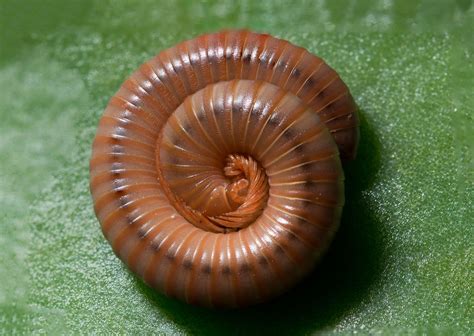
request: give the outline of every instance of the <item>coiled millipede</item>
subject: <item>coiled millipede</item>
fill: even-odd
[[[338,227],[344,199],[341,160],[354,159],[358,140],[358,120],[354,101],[342,80],[323,60],[288,42],[268,35],[244,31],[226,31],[204,35],[166,50],[144,64],[126,80],[110,101],[100,121],[93,146],[90,168],[90,184],[95,210],[105,236],[120,259],[149,285],[168,295],[193,304],[212,307],[240,307],[258,303],[284,292],[311,270],[331,241]]]

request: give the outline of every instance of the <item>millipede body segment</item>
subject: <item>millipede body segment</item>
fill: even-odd
[[[226,31],[199,37],[164,51],[143,65],[127,79],[109,103],[100,121],[94,142],[90,166],[90,184],[96,213],[105,236],[120,259],[149,285],[168,295],[193,304],[212,307],[242,307],[262,302],[287,290],[311,270],[331,241],[337,229],[344,200],[342,161],[354,158],[358,139],[358,121],[354,102],[346,86],[335,72],[322,60],[303,49],[271,36],[247,31]]]

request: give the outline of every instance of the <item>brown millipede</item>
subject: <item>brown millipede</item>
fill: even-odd
[[[144,64],[126,80],[110,101],[100,121],[94,142],[90,164],[90,184],[95,210],[105,236],[120,259],[149,285],[168,295],[193,304],[214,307],[238,307],[259,303],[288,289],[311,270],[330,242],[338,226],[343,202],[343,174],[339,154],[346,160],[354,158],[358,139],[358,121],[354,102],[346,86],[339,77],[323,60],[288,42],[267,35],[244,31],[225,31],[219,33],[204,35],[166,50]]]

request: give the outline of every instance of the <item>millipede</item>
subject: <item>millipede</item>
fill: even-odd
[[[344,176],[342,164],[355,158],[359,134],[356,105],[347,87],[336,72],[319,57],[282,39],[245,30],[233,30],[208,34],[183,42],[162,52],[144,64],[127,79],[109,102],[100,120],[93,144],[90,165],[90,186],[95,212],[105,236],[117,256],[148,285],[167,295],[195,305],[218,308],[244,307],[271,299],[288,290],[312,270],[327,249],[338,228],[344,200]]]

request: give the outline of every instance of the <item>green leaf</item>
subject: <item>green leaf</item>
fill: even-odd
[[[474,11],[471,0],[445,1],[414,0],[362,1],[202,1],[47,1],[3,1],[0,5],[0,139],[0,334],[112,333],[141,334],[351,334],[471,334],[473,329],[473,163],[473,39]],[[110,97],[135,68],[161,50],[197,34],[233,27],[246,27],[285,38],[321,56],[338,71],[353,93],[361,113],[361,141],[357,160],[346,166],[346,202],[340,230],[329,252],[312,275],[288,293],[270,303],[238,311],[214,311],[193,307],[167,298],[151,290],[121,264],[102,235],[93,211],[88,188],[88,160],[97,122]]]

